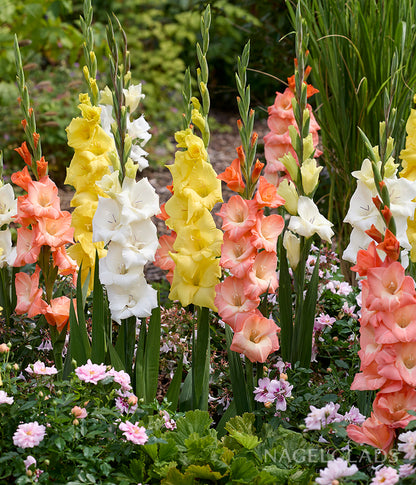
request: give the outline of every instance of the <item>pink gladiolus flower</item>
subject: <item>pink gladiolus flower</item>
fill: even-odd
[[[374,361],[362,370],[364,371],[355,375],[354,380],[351,386],[351,390],[375,390],[379,389],[386,383],[387,379],[379,374],[377,362]]]
[[[62,296],[51,300],[45,311],[45,317],[49,325],[57,327],[58,332],[62,332],[66,325],[69,319],[70,308],[70,304],[71,300],[66,296]],[[74,308],[76,308],[76,301],[74,298]]]
[[[369,325],[368,326],[360,328],[360,344],[361,348],[358,354],[361,360],[361,370],[365,369],[368,366],[374,361],[378,353],[381,349],[381,345],[376,342],[375,337],[375,328]]]
[[[39,287],[39,278],[40,268],[36,265],[36,270],[31,276],[26,273],[21,272],[16,274],[15,281],[17,300],[17,304],[15,310],[17,314],[23,314],[27,312],[29,318],[44,312],[47,306],[46,302],[42,300],[42,291]]]
[[[216,214],[221,216],[223,220],[222,229],[228,233],[230,239],[234,240],[238,240],[253,227],[256,222],[256,216],[258,207],[256,202],[252,200],[244,200],[239,194],[231,197],[227,203],[222,205],[220,212]]]
[[[13,442],[15,446],[22,448],[32,448],[40,444],[44,437],[46,433],[45,426],[39,425],[37,421],[33,422],[20,424],[17,429],[13,436]]]
[[[88,414],[85,408],[82,408],[78,406],[74,406],[71,410],[71,414],[77,419],[82,419],[86,418]]]
[[[38,360],[33,364],[28,365],[25,370],[30,374],[35,376],[46,375],[48,376],[57,374],[57,370],[55,366],[47,367],[46,367],[44,363]]]
[[[19,215],[21,211],[29,216],[33,216],[38,219],[46,217],[49,218],[58,218],[60,211],[60,203],[58,195],[58,190],[54,182],[48,177],[48,176],[44,176],[38,181],[29,181],[27,189],[27,197],[21,199],[18,213]]]
[[[277,333],[279,329],[273,320],[264,317],[260,314],[254,313],[246,319],[241,329],[234,334],[233,340],[230,349],[236,352],[242,353],[252,362],[265,362],[269,354],[279,349],[279,343]]]
[[[77,274],[78,266],[75,260],[74,260],[67,254],[64,246],[56,248],[52,253],[53,260],[55,264],[59,269],[59,273],[63,275],[72,275],[73,279],[73,284],[76,285],[76,278]]]
[[[125,436],[126,440],[130,441],[136,444],[143,445],[148,441],[148,437],[146,431],[144,427],[140,426],[138,422],[134,424],[128,421],[125,423],[120,423],[119,427],[123,432],[124,437]]]
[[[96,385],[99,381],[103,380],[107,375],[106,366],[103,364],[93,364],[89,358],[86,364],[75,369],[76,374],[80,380],[88,383],[92,383]]]
[[[380,449],[386,456],[392,447],[395,436],[395,432],[388,426],[380,422],[372,412],[370,419],[368,417],[361,427],[353,424],[348,425],[346,429],[349,438],[359,443],[364,443]]]
[[[393,312],[380,312],[378,316],[380,320],[396,339],[396,342],[399,341],[405,342],[416,341],[416,304],[403,306]]]
[[[236,331],[240,329],[243,322],[247,317],[250,314],[257,308],[260,303],[260,299],[258,297],[254,299],[249,299],[245,294],[245,289],[243,280],[233,277],[228,277],[221,283],[216,286],[215,306],[217,307],[222,319]]]
[[[13,264],[16,267],[24,266],[26,264],[30,264],[35,263],[38,259],[40,252],[41,246],[37,245],[35,241],[36,235],[36,231],[29,229],[25,227],[19,227],[17,230],[16,258]]]
[[[233,275],[238,278],[242,278],[250,271],[257,253],[256,249],[253,245],[249,236],[247,235],[242,236],[238,241],[231,240],[226,233],[224,236],[224,241],[221,250],[221,254],[220,265],[224,268],[229,269]]]
[[[377,360],[379,363],[379,373],[388,379],[395,380],[401,380],[407,383],[409,386],[416,387],[416,341],[412,342],[401,342],[384,348]]]
[[[257,216],[256,225],[252,228],[251,233],[252,233],[251,240],[252,245],[259,250],[264,249],[269,252],[276,252],[277,240],[283,229],[284,225],[284,220],[280,215],[274,214],[266,216],[260,211]]]
[[[274,293],[278,287],[277,272],[276,274],[277,258],[276,253],[263,251],[258,253],[253,264],[252,271],[249,272],[245,281],[245,293],[250,298],[255,298],[265,292]]]
[[[413,278],[409,276],[405,276],[405,271],[402,265],[398,262],[394,262],[385,268],[381,267],[369,269],[367,273],[367,277],[369,293],[367,299],[367,303],[369,310],[384,311],[393,311],[402,306],[416,303],[416,298]]]
[[[410,421],[416,419],[416,417],[409,414],[408,410],[416,411],[416,391],[412,388],[408,386],[404,386],[401,391],[392,393],[378,393],[374,401],[373,406],[374,415],[376,416],[379,421],[393,428],[405,428]]]

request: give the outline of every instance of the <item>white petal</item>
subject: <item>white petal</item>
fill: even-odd
[[[97,209],[93,218],[93,242],[97,242],[102,241],[106,244],[110,241],[120,228],[121,220],[121,207],[117,200],[103,197],[99,197]]]

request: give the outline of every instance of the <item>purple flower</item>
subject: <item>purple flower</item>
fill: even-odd
[[[332,402],[321,408],[317,408],[313,406],[309,406],[311,411],[305,419],[306,431],[315,430],[320,430],[325,427],[329,424],[333,422],[339,422],[343,420],[343,416],[337,413],[340,406],[339,404],[335,404]]]

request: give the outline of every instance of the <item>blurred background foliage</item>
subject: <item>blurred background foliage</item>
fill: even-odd
[[[252,98],[264,116],[275,95],[282,85],[262,72],[286,79],[293,69],[293,39],[284,36],[291,30],[289,16],[284,2],[245,0],[238,2],[223,0],[204,1],[186,0],[93,0],[95,48],[98,64],[100,89],[107,83],[105,37],[105,28],[108,14],[115,13],[126,31],[131,58],[133,82],[142,82],[145,95],[142,108],[152,128],[153,137],[146,147],[150,154],[148,159],[153,166],[168,161],[174,148],[173,134],[181,125],[182,87],[185,68],[189,65],[194,73],[196,64],[195,43],[199,38],[200,14],[210,2],[213,16],[209,54],[211,102],[213,109],[236,112],[235,70],[237,57],[250,38],[252,47],[250,81],[252,88]],[[82,0],[0,0],[0,148],[4,150],[5,169],[8,173],[21,165],[18,155],[13,150],[23,142],[23,133],[20,126],[21,116],[18,108],[13,51],[13,35],[18,34],[27,79],[34,105],[44,152],[49,162],[52,175],[58,183],[62,183],[72,155],[66,144],[65,128],[73,117],[78,115],[78,94],[85,90],[82,74],[83,59],[82,42],[79,26],[79,18],[82,13]]]

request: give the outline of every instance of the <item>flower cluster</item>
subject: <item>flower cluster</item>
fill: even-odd
[[[360,249],[366,249],[372,239],[370,234],[377,234],[381,236],[386,230],[386,219],[393,217],[396,223],[397,232],[396,236],[403,249],[410,250],[411,248],[406,231],[408,219],[413,219],[416,207],[416,185],[406,178],[397,178],[397,166],[391,156],[384,165],[384,177],[381,183],[387,187],[390,200],[389,213],[382,214],[380,210],[381,204],[374,178],[373,168],[369,159],[365,159],[360,170],[351,173],[357,180],[357,187],[350,201],[350,207],[344,220],[353,226],[350,238],[350,242],[343,254],[343,259],[356,263],[357,253]],[[378,169],[380,170],[382,161],[378,161]]]
[[[157,305],[157,292],[146,281],[144,274],[144,265],[153,260],[158,244],[156,229],[151,217],[159,212],[159,198],[147,178],[143,178],[137,182],[129,176],[125,176],[121,186],[119,179],[119,171],[117,170],[110,175],[106,175],[98,184],[107,197],[99,197],[98,205],[93,220],[93,242],[104,241],[104,245],[109,243],[107,255],[100,260],[99,267],[100,281],[106,286],[112,318],[119,323],[124,319],[133,316],[146,318]]]
[[[390,450],[398,428],[404,428],[414,417],[407,412],[411,410],[416,411],[416,369],[414,356],[416,349],[416,323],[415,319],[416,295],[414,280],[410,276],[406,276],[403,266],[398,262],[400,247],[396,238],[387,230],[384,242],[377,245],[372,241],[367,250],[359,250],[357,257],[357,264],[353,269],[366,279],[362,281],[362,303],[360,323],[360,346],[361,372],[356,375],[351,388],[355,390],[379,390],[373,404],[373,413],[364,423],[362,427],[351,425],[347,428],[349,437],[360,443],[366,443],[379,448],[385,453]],[[383,261],[377,251],[381,251],[387,253]]]
[[[284,162],[282,161],[284,156],[289,153],[297,160],[297,155],[292,145],[289,127],[297,127],[293,110],[292,100],[294,99],[295,86],[294,81],[294,76],[288,78],[289,86],[283,93],[277,92],[274,104],[268,108],[268,112],[269,116],[267,122],[270,131],[264,138],[264,150],[267,163],[265,170],[265,176],[269,182],[277,186],[285,179],[291,180],[291,176]],[[307,108],[310,115],[310,131],[312,138],[314,147],[316,147],[319,141],[318,132],[320,128],[312,112],[312,108],[308,103]],[[307,91],[308,98],[319,91],[308,84]],[[314,156],[317,157],[323,152],[316,150]],[[305,73],[305,77],[310,73],[310,67],[308,67]]]
[[[98,203],[98,196],[106,196],[101,188],[95,184],[102,179],[104,175],[110,173],[109,151],[114,150],[114,141],[106,133],[100,125],[101,108],[92,105],[87,94],[81,94],[79,108],[83,117],[74,118],[66,129],[68,138],[68,145],[73,148],[75,152],[68,169],[65,183],[72,185],[75,189],[75,194],[70,205],[75,208],[72,214],[72,225],[75,229],[74,233],[75,245],[70,248],[69,253],[78,263],[81,267],[81,280],[84,284],[90,270],[94,272],[96,251],[99,258],[105,256],[104,241],[93,242],[92,222]],[[93,287],[93,276],[89,281],[89,290]]]
[[[219,213],[223,221],[224,241],[222,246],[220,265],[230,273],[216,288],[215,304],[221,317],[234,331],[233,341],[230,348],[235,351],[244,354],[253,362],[264,362],[268,355],[279,348],[277,333],[278,328],[273,320],[264,317],[258,309],[262,294],[275,292],[278,286],[276,269],[277,265],[277,240],[284,227],[283,217],[276,214],[264,215],[264,207],[277,208],[285,202],[277,193],[276,187],[268,182],[265,177],[259,176],[262,166],[256,163],[252,176],[258,183],[257,190],[253,198],[249,200],[237,195],[232,196],[227,203],[223,204]],[[241,164],[244,159],[244,154],[240,146],[237,150],[239,157],[232,162],[233,170],[227,169],[219,178],[226,181],[229,188],[234,187],[238,192],[244,185],[241,174]]]
[[[217,228],[210,212],[217,202],[222,202],[221,186],[214,170],[208,160],[208,155],[202,139],[194,134],[191,129],[186,129],[175,134],[178,148],[185,149],[176,151],[174,164],[168,167],[172,175],[173,183],[173,194],[165,206],[167,215],[166,224],[176,235],[170,255],[174,263],[174,267],[171,287],[169,298],[173,300],[179,300],[183,306],[192,304],[217,310],[214,303],[215,287],[221,275],[218,256],[220,256],[222,237],[221,231]],[[164,256],[159,253],[159,258]]]
[[[39,314],[43,314],[50,325],[56,326],[59,333],[65,326],[69,317],[69,298],[65,296],[52,298],[53,286],[57,273],[76,276],[77,266],[67,253],[64,245],[73,243],[73,234],[74,230],[71,226],[71,214],[67,211],[61,211],[57,187],[47,174],[47,163],[43,158],[37,162],[37,172],[38,180],[33,180],[28,170],[28,166],[32,167],[31,156],[24,142],[19,151],[26,164],[23,170],[12,174],[12,181],[27,193],[17,198],[17,214],[14,218],[15,222],[21,225],[17,230],[16,254],[13,265],[19,267],[37,262],[33,275],[23,272],[16,273],[16,283],[17,304],[15,310],[17,314],[27,313],[30,318]],[[39,279],[41,270],[45,284],[45,296],[39,285]]]
[[[331,402],[321,408],[317,408],[311,405],[310,408],[310,412],[305,419],[305,431],[319,430],[323,429],[332,423],[335,423],[343,421],[350,423],[359,425],[363,423],[366,419],[355,406],[352,406],[350,410],[343,415],[338,412],[340,405]]]
[[[328,462],[327,468],[320,470],[319,477],[315,478],[315,483],[321,485],[331,485],[337,483],[339,483],[338,479],[346,477],[351,476],[358,472],[358,467],[354,465],[349,466],[348,462],[340,458],[336,459]]]
[[[287,406],[286,398],[291,396],[291,392],[293,388],[287,381],[281,378],[279,380],[275,379],[270,380],[269,377],[258,379],[258,387],[255,388],[254,392],[256,401],[264,403],[268,405],[275,403],[276,411],[285,411]]]

